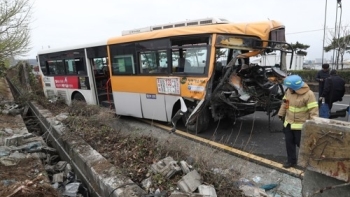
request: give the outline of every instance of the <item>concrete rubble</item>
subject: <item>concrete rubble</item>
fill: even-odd
[[[42,137],[35,136],[24,127],[22,128],[0,128],[0,137],[1,141],[0,146],[0,165],[9,166],[17,166],[21,159],[34,158],[41,160],[45,168],[48,178],[51,182],[53,187],[63,196],[82,197],[88,196],[88,192],[87,190],[78,179],[69,163],[60,160],[58,153],[54,148],[48,146]],[[0,109],[2,115],[15,116],[21,114],[24,108],[19,108],[19,106],[13,103],[7,102],[2,102]],[[0,180],[8,186],[19,184],[16,180]],[[34,170],[38,175],[38,177],[43,175],[39,172],[39,168]]]
[[[15,166],[21,159],[28,158],[32,157],[41,159],[44,165],[49,178],[51,179],[52,185],[55,188],[63,195],[70,196],[87,196],[87,189],[83,187],[81,183],[76,177],[74,173],[70,164],[65,161],[60,161],[56,151],[52,148],[47,146],[43,140],[38,140],[33,142],[25,143],[21,140],[17,140],[16,143],[8,143],[4,146],[0,146],[0,164],[7,166]],[[17,135],[19,136],[5,138],[5,142],[11,141],[14,139],[24,139],[27,135]]]
[[[34,157],[39,158],[43,161],[45,168],[53,187],[57,189],[63,196],[85,196],[86,189],[76,177],[70,164],[65,161],[60,160],[56,150],[47,146],[43,140],[27,133],[22,133],[17,129],[7,128],[0,130],[0,134],[6,134],[3,136],[11,136],[2,141],[4,145],[6,141],[8,146],[0,146],[0,158],[4,158],[3,161],[8,163],[8,165],[15,165],[18,160],[24,157]],[[151,174],[159,174],[167,179],[171,179],[177,176],[183,176],[177,183],[177,187],[171,189],[171,197],[178,197],[190,196],[203,197],[213,197],[217,196],[214,186],[203,184],[201,175],[190,165],[191,161],[174,161],[172,157],[167,157],[150,166],[150,170],[148,178],[143,181],[142,185],[149,194],[154,194],[154,196],[165,196],[164,192],[161,188],[157,188],[153,182]],[[266,194],[269,189],[263,185],[257,183],[260,178],[249,180],[243,179],[236,183],[237,188],[241,189],[245,196],[281,196],[277,194]],[[3,114],[10,115],[23,113],[24,109],[12,103],[7,103],[6,109],[0,111]],[[55,117],[54,126],[63,126],[60,122],[68,117],[66,114],[61,114]],[[11,184],[13,180],[5,180],[7,184]],[[213,169],[214,173],[217,169]],[[278,186],[277,184],[273,188]]]
[[[185,161],[179,161],[181,162],[176,161],[171,157],[169,156],[155,163],[150,166],[150,172],[148,173],[149,177],[142,181],[142,185],[145,190],[151,194],[158,194],[159,196],[163,196],[161,193],[159,188],[152,188],[153,184],[151,175],[160,174],[168,180],[172,178],[176,175],[183,174],[182,178],[178,181],[177,186],[172,192],[171,197],[193,196],[200,197],[217,197],[216,192],[213,186],[207,185],[202,185],[202,178],[198,172],[190,165]]]
[[[1,112],[2,114],[7,115],[15,116],[22,113],[24,111],[24,107],[20,107],[20,106],[12,102],[2,102],[2,105],[0,106],[3,106]]]
[[[347,122],[322,118],[317,118],[311,121],[307,121],[304,125],[302,132],[301,144],[299,154],[298,165],[306,168],[304,177],[302,183],[302,195],[305,196],[321,197],[345,196],[349,196],[350,190],[350,167],[349,153],[350,149],[349,145],[350,143],[350,122]]]
[[[182,175],[182,177],[177,183],[177,188],[174,188],[171,192],[171,197],[217,197],[215,188],[211,185],[207,185],[203,184],[202,178],[200,174],[193,167],[183,160],[179,162],[174,160],[169,156],[155,163],[150,166],[150,171],[148,174],[148,178],[142,181],[142,187],[150,194],[156,195],[158,190],[158,196],[163,196],[159,189],[160,188],[154,188],[153,180],[155,183],[156,181],[152,179],[152,175],[160,174],[161,175],[168,180],[172,178],[176,175]],[[253,177],[255,178],[251,181],[247,179],[241,179],[235,184],[242,192],[245,196],[250,197],[259,197],[280,196],[272,192],[268,193],[267,191],[272,190],[278,186],[278,184],[260,185],[257,183],[262,178],[258,177]],[[219,173],[224,174],[220,170],[216,169],[212,169],[214,173]]]

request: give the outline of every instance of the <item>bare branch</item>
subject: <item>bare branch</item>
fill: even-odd
[[[31,16],[32,5],[29,0],[5,0],[0,2],[0,59],[12,57],[18,55],[22,55],[30,50],[30,29],[29,27]]]

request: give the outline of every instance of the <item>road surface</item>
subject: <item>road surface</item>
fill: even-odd
[[[198,135],[202,137],[216,141],[260,156],[266,158],[282,163],[286,160],[286,153],[284,137],[282,130],[282,123],[277,116],[271,118],[271,129],[269,130],[267,114],[263,112],[256,112],[256,113],[248,116],[242,117],[236,120],[236,122],[223,121],[215,123],[210,126],[209,130]],[[333,104],[332,112],[338,110],[346,108],[350,102],[350,95],[345,95],[342,102],[338,102]],[[347,116],[345,117],[336,118],[336,120],[347,121]],[[179,126],[178,129],[182,130],[186,130],[183,126]],[[319,94],[315,93],[317,99]]]

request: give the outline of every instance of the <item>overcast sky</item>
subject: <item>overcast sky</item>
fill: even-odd
[[[32,29],[32,38],[31,36],[32,49],[26,58],[34,58],[39,50],[50,48],[65,47],[74,45],[106,40],[111,37],[122,35],[120,31],[173,22],[182,21],[188,19],[197,19],[209,17],[216,17],[225,18],[233,22],[251,22],[271,19],[281,21],[286,27],[287,37],[287,42],[292,43],[298,41],[304,44],[310,45],[306,59],[322,58],[323,32],[326,0],[250,0],[248,1],[236,0],[135,0],[61,0],[57,1],[47,0],[32,0],[33,4]],[[335,24],[337,0],[328,0],[327,19],[327,28],[334,29]],[[350,26],[350,1],[342,1],[342,25],[346,25]],[[325,53],[326,58],[330,59],[333,52]],[[340,15],[340,10],[338,9],[338,18]]]

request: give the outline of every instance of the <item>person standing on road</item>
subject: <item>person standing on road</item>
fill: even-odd
[[[322,70],[318,71],[317,75],[316,76],[316,82],[317,80],[319,84],[319,97],[321,97],[320,95],[322,95],[324,89],[325,79],[329,77],[330,76],[329,69],[329,64],[323,64],[322,66]],[[319,104],[321,104],[320,102]]]
[[[330,73],[330,77],[328,77],[325,81],[325,85],[322,93],[320,96],[319,100],[322,102],[323,98],[325,99],[325,103],[328,104],[329,110],[331,110],[333,103],[338,101],[342,101],[342,99],[345,93],[345,80],[338,75],[337,74],[336,70],[332,69]]]
[[[318,104],[314,94],[307,84],[303,81],[301,77],[297,75],[289,75],[284,80],[284,85],[288,88],[285,93],[282,104],[279,110],[278,115],[281,120],[284,121],[283,125],[283,129],[285,136],[286,147],[288,160],[283,164],[283,168],[289,168],[295,166],[297,163],[297,159],[296,146],[300,147],[301,131],[303,125],[307,120],[312,119],[319,116]]]

